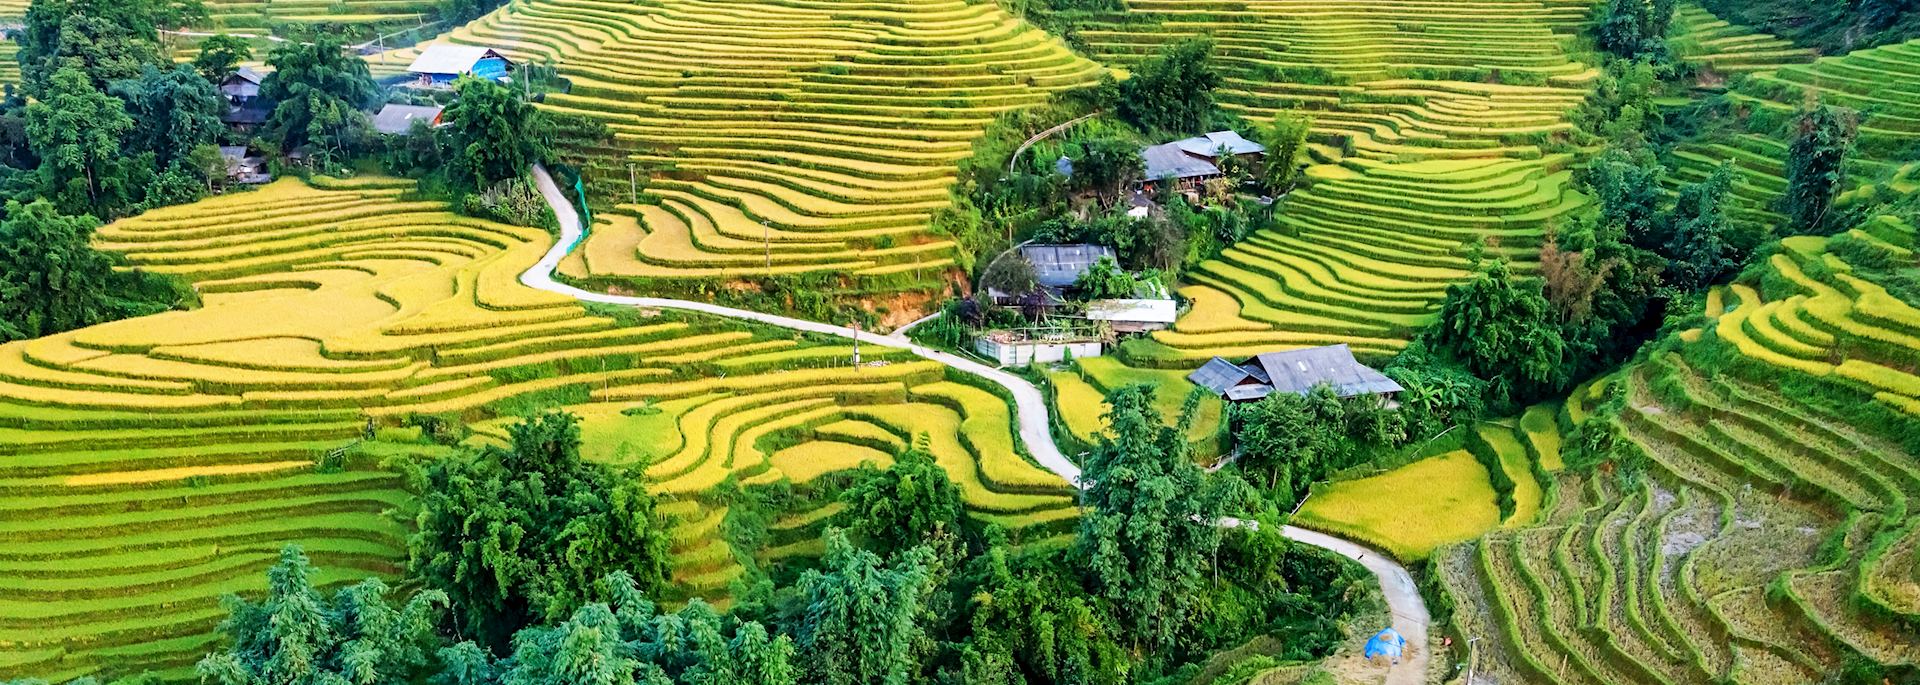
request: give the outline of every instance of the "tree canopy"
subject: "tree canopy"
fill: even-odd
[[[931,591],[933,551],[920,546],[899,554],[890,566],[872,552],[854,547],[842,531],[830,529],[826,534],[826,551],[821,570],[810,570],[799,580],[798,589],[804,613],[794,630],[808,682],[823,685],[904,685],[917,670],[915,648],[923,633],[918,621],[927,594]]]
[[[1448,286],[1437,325],[1426,330],[1421,339],[1431,349],[1452,356],[1474,375],[1489,380],[1493,394],[1499,398],[1518,401],[1561,389],[1569,380],[1565,363],[1566,345],[1540,279],[1514,275],[1503,259],[1488,261],[1469,281]]]
[[[91,248],[89,241],[99,222],[94,217],[62,215],[45,200],[29,204],[9,203],[0,226],[0,342],[54,334],[120,318],[156,313],[191,300],[190,292],[183,292],[172,279],[136,272],[115,272],[112,258]]]
[[[511,448],[489,447],[476,456],[441,459],[424,469],[417,531],[410,541],[411,569],[432,587],[446,591],[460,611],[467,634],[500,648],[518,628],[563,618],[582,605],[603,598],[594,581],[617,570],[626,571],[637,587],[650,592],[665,583],[669,545],[655,510],[655,500],[638,473],[616,475],[605,466],[581,460],[578,418],[566,413],[550,411],[509,427]]]
[[[1818,104],[1802,112],[1795,125],[1795,136],[1789,148],[1787,159],[1787,189],[1779,207],[1787,216],[1786,234],[1818,232],[1824,226],[1835,199],[1845,182],[1847,159],[1852,153],[1858,129],[1858,115],[1854,111],[1823,104]]]
[[[1210,41],[1188,40],[1171,45],[1157,55],[1133,67],[1131,77],[1120,83],[1118,110],[1120,116],[1151,133],[1178,135],[1197,133],[1209,123],[1214,109],[1213,92],[1224,80],[1211,63],[1213,47]]]
[[[931,541],[955,541],[962,532],[965,512],[960,490],[926,450],[917,445],[900,453],[892,466],[884,470],[864,467],[854,476],[855,480],[839,497],[845,508],[840,516],[848,525],[848,533],[870,550],[890,556]]]
[[[387,600],[388,586],[372,578],[328,595],[314,586],[311,563],[298,545],[283,548],[279,562],[268,571],[267,595],[257,603],[233,595],[224,602],[230,614],[219,630],[231,642],[226,650],[207,655],[195,668],[204,681],[216,685],[317,685],[329,683],[405,683],[427,673],[438,638],[435,628],[436,614],[445,608],[446,595],[431,590],[418,593],[396,608]]]
[[[1110,605],[1121,639],[1143,650],[1167,650],[1195,622],[1203,600],[1210,562],[1221,543],[1220,522],[1241,494],[1224,480],[1209,477],[1192,460],[1185,435],[1191,412],[1170,428],[1154,408],[1154,395],[1150,386],[1138,385],[1119,389],[1107,397],[1109,430],[1086,458],[1082,479],[1086,486],[1075,554],[1085,565],[1090,590]]]
[[[345,52],[337,42],[323,40],[311,44],[283,43],[270,53],[266,63],[274,69],[261,84],[260,96],[276,104],[265,126],[267,136],[277,142],[282,150],[292,151],[311,144],[313,153],[324,162],[336,159],[359,142],[368,127],[368,118],[361,108],[372,101],[377,91],[366,61]]]
[[[543,161],[551,152],[551,131],[544,113],[522,98],[520,92],[492,81],[466,77],[456,83],[457,99],[443,112],[452,143],[454,176],[481,190],[498,182],[523,177],[533,164]]]

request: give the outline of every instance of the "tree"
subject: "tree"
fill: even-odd
[[[1288,193],[1294,186],[1303,163],[1307,135],[1311,129],[1312,119],[1280,112],[1269,122],[1254,128],[1255,139],[1267,148],[1257,165],[1254,176],[1263,191],[1275,197]]]
[[[474,189],[483,189],[505,180],[522,178],[532,165],[541,161],[550,154],[550,129],[543,114],[531,104],[522,99],[519,91],[491,81],[466,76],[456,83],[457,99],[445,111],[452,151],[455,177],[469,181]]]
[[[1108,136],[1086,142],[1083,156],[1075,162],[1073,181],[1076,186],[1093,191],[1103,207],[1111,207],[1120,202],[1127,187],[1141,180],[1144,168],[1139,148],[1129,140],[1115,136]]]
[[[1175,135],[1199,132],[1211,118],[1214,106],[1213,92],[1224,80],[1211,64],[1212,45],[1209,41],[1196,39],[1179,42],[1167,47],[1159,54],[1140,63],[1133,69],[1131,77],[1120,84],[1119,116],[1147,131]]]
[[[1449,286],[1437,323],[1423,333],[1420,339],[1432,350],[1451,356],[1477,377],[1489,380],[1496,399],[1519,401],[1559,389],[1569,381],[1564,364],[1567,344],[1555,322],[1540,279],[1514,276],[1503,259],[1487,263],[1470,281]]]
[[[102,92],[78,69],[68,68],[54,73],[42,98],[27,106],[27,134],[32,151],[40,158],[39,178],[43,194],[62,212],[72,214],[94,213],[112,217],[131,208],[137,199],[144,171],[151,174],[151,167],[122,154],[122,141],[135,128],[121,101]]]
[[[1313,482],[1321,481],[1333,473],[1359,464],[1372,450],[1395,446],[1407,438],[1405,416],[1385,409],[1379,396],[1367,394],[1342,399],[1327,385],[1319,385],[1305,395],[1278,391],[1249,406],[1236,420],[1235,440],[1239,456],[1237,463],[1242,470],[1262,478],[1276,500],[1288,505],[1299,500]]]
[[[360,109],[378,93],[366,62],[345,52],[338,43],[324,40],[313,44],[283,43],[271,52],[266,62],[275,70],[266,76],[261,86],[261,97],[276,104],[265,126],[268,137],[277,142],[282,150],[292,151],[311,144],[318,161],[329,163],[359,143],[368,125],[366,116]]]
[[[1136,660],[1118,648],[1112,638],[1111,629],[1071,577],[1060,573],[1054,558],[1016,558],[1003,546],[993,546],[978,561],[980,580],[969,600],[971,632],[961,650],[963,682],[973,685],[1058,685],[1126,682],[1126,675]]]
[[[1034,267],[1024,254],[1016,250],[1010,250],[990,261],[981,277],[981,287],[997,291],[1011,297],[1019,297],[1035,292],[1038,288],[1037,274]]]
[[[1079,289],[1082,297],[1090,299],[1132,298],[1136,296],[1140,283],[1132,274],[1124,270],[1110,257],[1102,256],[1077,278],[1074,286]]]
[[[500,648],[518,628],[547,620],[557,620],[602,595],[593,581],[617,570],[627,571],[640,588],[650,591],[665,584],[669,543],[655,511],[655,502],[638,473],[616,475],[606,467],[581,460],[578,421],[572,414],[550,411],[509,427],[511,449],[489,447],[477,456],[440,459],[423,470],[418,528],[410,542],[411,569],[431,587],[445,591],[462,613],[467,634]]]
[[[899,454],[891,468],[882,470],[866,467],[859,471],[853,483],[838,498],[846,505],[841,516],[848,524],[847,531],[869,549],[885,556],[892,556],[924,542],[945,540],[949,546],[961,532],[964,515],[962,493],[926,450],[917,444]]]
[[[198,2],[170,2],[166,0],[36,0],[29,5],[20,37],[19,59],[26,93],[41,98],[56,72],[70,68],[81,72],[95,89],[104,89],[109,82],[137,76],[143,66],[164,64],[156,29],[163,25],[178,25],[205,15]]]
[[[515,636],[513,653],[498,681],[503,685],[745,685],[797,685],[791,639],[770,634],[760,623],[726,621],[698,598],[674,614],[658,614],[631,576],[618,571],[601,582],[609,602],[583,605],[557,626],[527,628]],[[734,625],[728,638],[726,625]]]
[[[1781,201],[1780,209],[1788,217],[1787,234],[1799,234],[1819,231],[1824,224],[1835,199],[1845,182],[1847,159],[1852,153],[1858,126],[1858,114],[1851,110],[1820,104],[1802,112],[1796,124],[1796,136],[1789,149],[1787,161],[1787,190]]]
[[[253,58],[251,47],[246,40],[226,34],[219,34],[205,39],[199,44],[197,53],[192,63],[192,68],[196,71],[210,84],[217,86],[235,73],[239,65]]]
[[[5,220],[0,222],[0,319],[17,330],[0,332],[0,340],[38,337],[91,325],[114,318],[116,307],[110,296],[113,275],[111,259],[89,247],[89,240],[99,221],[88,216],[63,216],[43,200],[22,207],[16,202],[8,203]]]
[[[1073,555],[1083,563],[1092,593],[1104,600],[1117,620],[1117,635],[1137,652],[1169,650],[1192,624],[1205,599],[1206,573],[1223,536],[1219,524],[1239,495],[1226,481],[1209,477],[1192,461],[1185,435],[1191,419],[1193,401],[1176,426],[1169,427],[1154,408],[1154,393],[1148,385],[1124,386],[1107,397],[1109,430],[1087,457],[1082,477],[1084,510]]]
[[[1728,239],[1730,228],[1723,205],[1732,186],[1733,170],[1730,162],[1721,165],[1708,179],[1689,185],[1681,190],[1669,222],[1675,225],[1661,253],[1669,260],[1667,272],[1669,283],[1689,291],[1703,290],[1737,267],[1736,251]]]
[[[413,681],[431,670],[431,656],[442,642],[434,630],[435,617],[448,601],[442,592],[427,590],[413,596],[397,609],[386,598],[389,588],[378,579],[369,579],[328,596],[312,584],[313,569],[299,547],[291,544],[282,550],[279,562],[269,570],[267,595],[257,604],[231,594],[223,601],[230,614],[219,629],[231,642],[226,651],[209,654],[195,667],[203,681],[219,685],[270,685],[344,683],[401,683]]]
[[[1582,179],[1595,199],[1599,221],[1619,229],[1631,244],[1642,249],[1653,249],[1666,242],[1667,222],[1662,220],[1661,206],[1666,196],[1660,181],[1666,172],[1648,149],[1631,149],[1611,145],[1589,163]]]
[[[1598,11],[1599,15],[1592,30],[1598,47],[1618,57],[1635,60],[1663,60],[1668,56],[1665,40],[1675,9],[1675,0],[1612,0]]]
[[[166,169],[181,161],[196,148],[214,143],[223,129],[220,119],[225,110],[225,103],[213,85],[202,79],[194,69],[182,64],[165,71],[146,64],[137,78],[113,82],[109,89],[110,94],[123,101],[134,125],[127,135],[124,149],[127,154],[152,153],[157,168]]]
[[[892,566],[884,565],[877,554],[854,547],[843,532],[833,528],[826,533],[827,550],[820,570],[809,570],[798,583],[801,616],[795,632],[809,682],[825,685],[904,685],[917,669],[913,649],[923,630],[917,623],[925,597],[931,590],[933,551],[918,546],[898,556]]]

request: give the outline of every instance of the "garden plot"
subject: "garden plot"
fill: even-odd
[[[938,289],[956,256],[956,244],[928,228],[934,213],[946,207],[957,161],[971,155],[971,144],[1000,111],[1042,103],[1053,93],[1095,82],[1102,69],[992,5],[946,0],[931,2],[780,1],[751,3],[680,0],[639,5],[601,0],[519,0],[442,38],[449,42],[497,46],[516,58],[557,64],[573,90],[545,99],[553,111],[583,114],[608,123],[617,140],[610,148],[575,149],[602,214],[585,247],[585,258],[562,273],[591,287],[688,290],[690,282],[811,274],[837,290],[890,291]],[[630,205],[629,166],[641,176],[646,194]]]

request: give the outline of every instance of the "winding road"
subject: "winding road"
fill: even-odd
[[[1015,400],[1020,437],[1037,463],[1078,487],[1082,470],[1062,454],[1052,437],[1045,398],[1033,385],[1009,373],[960,356],[912,343],[902,335],[877,335],[830,324],[695,301],[609,294],[585,290],[556,281],[552,276],[560,261],[586,238],[578,211],[543,166],[535,166],[533,172],[538,188],[560,222],[561,234],[557,242],[535,265],[521,275],[520,281],[529,287],[565,295],[587,302],[698,312],[801,331],[858,340],[866,344],[910,350],[915,355],[990,380],[1010,391]],[[1427,638],[1430,615],[1408,571],[1383,553],[1347,540],[1289,525],[1282,528],[1284,537],[1354,559],[1378,578],[1392,618],[1392,626],[1408,641],[1409,649],[1401,663],[1389,670],[1384,685],[1418,685],[1427,682]],[[1229,519],[1223,526],[1258,525]],[[929,316],[907,326],[925,322]]]

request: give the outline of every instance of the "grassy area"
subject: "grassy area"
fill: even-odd
[[[1486,470],[1464,449],[1430,458],[1380,475],[1337,483],[1315,490],[1293,519],[1298,525],[1330,532],[1372,544],[1404,561],[1422,560],[1438,546],[1471,539],[1499,525],[1498,511]]]

